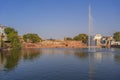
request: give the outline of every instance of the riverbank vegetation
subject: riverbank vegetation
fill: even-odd
[[[4,29],[5,34],[7,35],[7,40],[10,41],[10,42],[12,49],[20,49],[21,48],[21,44],[18,37],[18,32],[13,28],[8,27]]]
[[[33,33],[29,33],[25,34],[21,37],[20,37],[17,31],[13,28],[9,27],[5,27],[4,29],[4,33],[5,33],[7,37],[7,41],[10,42],[10,48],[15,49],[21,49],[24,45],[24,44],[28,43],[32,43],[30,44],[34,43],[39,45],[40,47],[41,45],[44,46],[44,45],[47,46],[48,46],[49,43],[51,46],[52,43],[55,44],[56,47],[56,44],[70,45],[70,47],[73,45],[78,45],[75,43],[78,43],[73,41],[81,41],[81,46],[83,44],[87,45],[88,43],[88,35],[84,33],[80,34],[77,35],[72,38],[70,37],[66,37],[64,40],[64,42],[58,43],[58,40],[52,39],[53,40],[45,40],[48,41],[46,43],[47,44],[45,44],[45,42],[42,41],[44,41],[46,41],[41,39],[43,38],[41,38],[38,34]],[[116,41],[120,41],[120,32],[115,32],[113,35],[114,40]],[[1,39],[1,47],[6,47],[6,46],[5,42]],[[20,38],[22,38],[23,41],[21,43]],[[43,44],[41,43],[42,44],[38,43],[41,42],[41,40],[44,44]],[[51,41],[53,42],[50,42]],[[70,41],[72,42],[69,42]]]
[[[42,38],[37,35],[39,34],[30,33],[26,33],[28,34],[24,34],[23,37],[24,41],[27,42],[36,43],[42,41]]]
[[[88,43],[88,35],[83,33],[84,34],[80,34],[74,37],[73,39],[77,41],[82,41],[82,43],[86,43],[84,44]]]
[[[67,38],[64,40],[74,41],[72,40],[77,41],[83,41],[81,42],[87,44],[88,42],[88,35],[83,33],[82,34],[78,34],[78,35],[72,38],[70,37],[65,37]]]
[[[116,40],[114,41],[120,41],[120,32],[116,32],[113,34],[113,38]]]

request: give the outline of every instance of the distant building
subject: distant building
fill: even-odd
[[[95,39],[101,39],[102,37],[102,35],[100,34],[96,34],[94,38]]]
[[[108,49],[111,45],[112,40],[113,42],[113,37],[111,36],[103,36],[100,34],[96,34],[94,38],[95,42],[96,42],[96,46],[103,47],[108,47]]]
[[[4,31],[4,29],[7,27],[5,26],[0,25],[0,41],[3,40],[3,41],[7,41],[7,37]]]
[[[102,37],[102,35],[100,34],[96,34],[94,38],[95,42],[96,42],[96,46],[100,46],[101,42],[100,44]]]
[[[111,45],[120,45],[120,42],[118,41],[113,41],[112,40]]]

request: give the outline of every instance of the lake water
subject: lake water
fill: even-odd
[[[0,80],[120,80],[120,49],[101,49],[96,52],[89,53],[87,49],[81,49],[63,48],[51,48],[47,49],[28,49],[19,51],[3,52],[0,53]]]

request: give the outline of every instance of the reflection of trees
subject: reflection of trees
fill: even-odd
[[[24,60],[31,60],[35,59],[41,55],[41,50],[37,49],[26,49],[22,51],[22,56]]]
[[[13,51],[12,51],[8,54],[10,55],[6,55],[6,61],[5,68],[9,70],[11,70],[15,67],[16,67],[19,61],[20,57],[20,51],[16,50],[18,51],[15,50]]]
[[[41,50],[37,49],[29,49],[25,50],[21,50],[23,51],[19,50],[21,51],[17,50],[9,51],[4,51],[0,53],[0,70],[6,69],[7,70],[11,70],[15,68],[17,66],[20,59],[28,60],[32,60],[40,56],[41,52]]]
[[[120,62],[120,55],[116,54],[114,57],[115,61]]]
[[[3,52],[0,52],[0,70],[3,70],[4,68],[5,63],[6,65],[6,61],[5,54]]]
[[[82,52],[76,52],[75,55],[76,56],[80,58],[87,58],[88,57],[88,53]]]
[[[4,53],[0,53],[0,65],[1,63],[2,65],[5,60],[5,54]]]

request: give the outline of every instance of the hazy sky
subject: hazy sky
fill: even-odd
[[[92,15],[93,19],[93,23],[95,31],[95,33],[100,33],[103,35],[110,35],[114,33],[112,32],[119,31],[120,31],[120,0],[0,0],[0,24],[12,27],[16,29],[19,33],[21,35],[25,34],[26,33],[36,33],[40,35],[43,39],[50,38],[62,39],[64,36],[68,37],[66,36],[72,37],[79,34],[80,33],[88,33],[88,7],[90,3],[91,5]]]

